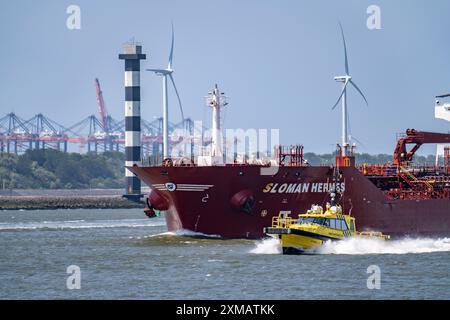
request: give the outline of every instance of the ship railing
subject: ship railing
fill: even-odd
[[[272,227],[275,228],[289,228],[291,225],[296,223],[298,219],[294,219],[291,217],[277,216],[273,216],[275,217],[272,217]]]
[[[431,183],[450,183],[450,177],[446,175],[431,176],[427,175],[428,176],[419,177],[419,180],[426,180],[430,182]]]
[[[420,191],[412,190],[410,189],[406,190],[398,189],[394,189],[385,192],[386,196],[387,196],[391,199],[396,200],[424,200],[434,198],[446,198],[449,196],[446,196],[445,192],[441,194],[439,193],[431,192],[426,190]]]
[[[162,155],[151,155],[141,159],[141,164],[144,166],[164,166],[189,167],[196,166],[192,158],[186,157],[170,158],[164,159]]]
[[[444,172],[444,167],[439,165],[429,164],[425,164],[423,165],[414,165],[402,166],[406,169],[414,174],[430,174],[435,175],[435,174],[440,172]]]
[[[275,158],[279,166],[297,167],[306,166],[309,164],[304,161],[303,154],[303,145],[295,145],[285,146],[279,145],[275,147]]]
[[[398,167],[395,165],[390,164],[376,165],[378,164],[372,165],[365,164],[357,166],[357,169],[365,175],[370,176],[395,176],[397,173]]]
[[[142,166],[161,166],[163,161],[163,156],[161,155],[149,155],[142,158],[141,161]]]
[[[381,164],[383,165],[375,164],[364,164],[356,167],[362,173],[367,176],[396,176],[397,174],[405,171],[416,176],[423,176],[429,174],[435,176],[441,174],[446,175],[445,166],[427,165],[414,165],[410,164],[399,166],[391,164]]]
[[[409,185],[410,184],[416,182],[425,184],[430,190],[433,190],[433,184],[431,183],[431,179],[430,181],[424,180],[420,180],[409,170],[401,166],[400,167],[400,171],[406,175],[405,179]]]
[[[163,166],[188,167],[197,166],[194,158],[188,157],[175,157],[164,159],[162,155],[149,155],[141,159],[141,166]],[[225,163],[222,165],[229,167],[253,166],[262,167],[276,167],[279,165],[274,160],[257,159],[241,162],[237,162]]]

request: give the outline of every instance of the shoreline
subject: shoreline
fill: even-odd
[[[79,196],[76,195],[72,196],[0,196],[0,210],[45,210],[68,209],[125,209],[144,208],[145,206],[144,202],[133,202],[121,196],[116,195],[108,196]]]

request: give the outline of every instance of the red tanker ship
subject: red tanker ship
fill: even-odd
[[[148,198],[147,215],[152,216],[155,210],[164,211],[169,231],[185,229],[200,233],[228,238],[262,238],[264,227],[271,226],[272,216],[278,216],[281,211],[295,215],[306,212],[313,204],[323,205],[329,198],[329,191],[334,190],[341,195],[340,203],[345,212],[350,212],[356,219],[360,231],[378,231],[391,236],[416,235],[450,236],[450,177],[449,173],[450,151],[450,134],[445,134],[407,130],[405,135],[398,140],[394,153],[394,164],[356,166],[348,130],[347,89],[354,88],[368,105],[366,98],[349,73],[347,50],[343,29],[340,25],[345,57],[345,75],[333,78],[342,85],[342,91],[333,109],[342,101],[342,139],[336,154],[335,166],[309,166],[303,158],[302,146],[277,147],[275,160],[266,162],[258,161],[251,163],[224,163],[220,125],[220,110],[227,105],[226,98],[216,87],[206,99],[213,112],[210,155],[198,157],[189,161],[170,159],[168,153],[168,145],[164,145],[164,160],[163,165],[127,167],[151,188]],[[412,162],[415,152],[425,143],[446,143],[443,165],[416,167]],[[450,121],[450,104],[441,105],[437,102],[436,116]],[[168,141],[166,127],[164,141]],[[438,98],[450,97],[449,93]]]
[[[396,144],[393,164],[356,166],[352,150],[343,150],[338,146],[335,166],[310,166],[303,161],[303,148],[299,146],[285,148],[277,147],[276,162],[255,165],[234,163],[219,165],[177,164],[171,161],[159,166],[134,166],[128,168],[151,188],[148,198],[149,209],[164,211],[169,231],[184,229],[210,235],[216,235],[226,238],[260,238],[264,236],[263,228],[271,225],[272,217],[283,211],[298,214],[306,211],[314,204],[323,204],[329,199],[329,192],[334,187],[342,195],[341,202],[343,209],[351,212],[358,222],[358,230],[375,230],[393,236],[415,235],[426,236],[450,236],[450,149],[446,146],[443,166],[413,166],[412,160],[415,153],[423,143],[450,143],[450,134],[422,132],[411,129]],[[339,183],[335,184],[333,177],[336,170],[340,175]],[[406,148],[410,144],[414,144],[411,149]]]

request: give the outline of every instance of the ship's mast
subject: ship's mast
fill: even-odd
[[[220,120],[221,108],[225,107],[228,103],[226,97],[222,91],[221,93],[216,83],[214,90],[208,93],[208,95],[206,98],[208,106],[212,108],[212,135],[211,152],[211,156],[218,160],[219,158],[223,159],[222,142],[222,136],[221,131]]]

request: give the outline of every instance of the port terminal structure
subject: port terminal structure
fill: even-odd
[[[53,120],[43,113],[39,113],[28,119],[12,112],[0,117],[0,153],[23,154],[26,150],[45,149],[51,149],[66,152],[71,151],[83,153],[88,152],[100,153],[106,151],[125,152],[125,120],[116,120],[107,111],[99,79],[95,78],[94,83],[96,93],[98,109],[98,114],[92,114],[72,124],[64,125]],[[141,158],[154,160],[162,157],[163,131],[163,118],[159,117],[152,120],[140,119],[141,137]],[[198,129],[191,118],[187,118],[177,123],[169,122],[168,128],[171,144],[190,143],[194,138],[202,135],[207,129],[203,127]],[[193,146],[185,146],[186,150]],[[182,140],[179,133],[183,133]]]
[[[69,126],[58,123],[42,113],[38,113],[29,119],[25,119],[15,113],[11,112],[0,118],[0,153],[23,154],[26,150],[43,149],[52,149],[64,152],[71,151],[83,153],[88,152],[100,153],[106,151],[117,151],[124,152],[125,142],[125,120],[118,121],[108,115],[109,131],[105,131],[102,121],[99,117],[93,114]],[[162,153],[162,117],[151,120],[141,119],[141,130],[142,158],[148,158]],[[169,136],[175,135],[171,140],[176,142],[181,139],[176,132],[184,131],[190,136],[202,134],[199,129],[194,127],[194,120],[187,118],[179,123],[169,123]]]

